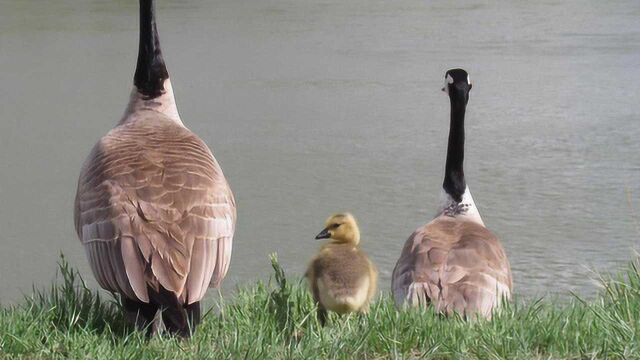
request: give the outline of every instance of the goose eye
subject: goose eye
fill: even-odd
[[[334,224],[333,226],[332,224],[332,228],[336,229],[337,228],[342,224]]]

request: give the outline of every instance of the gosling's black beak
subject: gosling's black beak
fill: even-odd
[[[330,238],[331,234],[329,233],[328,229],[324,228],[315,238],[316,240],[321,239],[325,239]]]

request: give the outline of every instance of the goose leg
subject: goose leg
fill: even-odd
[[[181,306],[173,307],[163,308],[162,315],[162,319],[164,323],[165,327],[169,333],[173,335],[177,335],[183,338],[190,338],[191,332],[187,320],[187,311]]]
[[[319,306],[317,312],[317,316],[320,323],[323,327],[325,326],[327,317],[327,311],[323,307]]]
[[[131,324],[135,325],[136,328],[141,331],[146,331],[148,336],[152,335],[154,318],[158,310],[158,304],[140,302],[123,297],[123,306],[125,314],[125,319]]]
[[[176,335],[185,338],[190,337],[191,333],[187,319],[187,312],[184,306],[180,302],[174,293],[161,286],[158,291],[151,289],[149,291],[150,298],[160,304],[162,322],[166,330],[172,335]]]
[[[190,328],[192,333],[194,333],[196,328],[201,322],[201,306],[199,301],[192,304],[185,306],[186,313]]]

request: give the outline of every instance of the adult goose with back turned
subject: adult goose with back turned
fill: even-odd
[[[156,26],[153,0],[140,0],[140,27],[139,50],[133,89],[124,115],[116,127],[98,141],[85,162],[79,177],[74,214],[76,231],[85,249],[92,271],[101,287],[122,296],[126,317],[140,328],[157,328],[154,319],[158,310],[162,310],[162,320],[169,333],[188,337],[200,320],[200,302],[209,286],[218,287],[228,270],[236,217],[236,208],[233,195],[219,165],[204,142],[184,126],[178,113],[170,80],[161,52]]]
[[[499,306],[502,300],[510,298],[512,287],[512,277],[509,263],[504,250],[496,236],[485,227],[465,180],[463,168],[464,150],[464,119],[471,86],[467,72],[461,69],[450,69],[445,75],[444,91],[449,95],[451,107],[450,129],[441,204],[437,215],[432,221],[416,230],[406,242],[392,275],[392,290],[396,304],[402,306],[424,307],[431,305],[440,313],[450,314],[456,312],[466,317],[482,316],[490,319],[493,309]]]

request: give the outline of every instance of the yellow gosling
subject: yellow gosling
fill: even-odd
[[[377,270],[366,254],[359,248],[360,238],[360,232],[355,218],[349,213],[334,214],[327,220],[325,228],[317,235],[315,239],[329,239],[312,259],[306,273],[313,296],[318,305],[318,318],[323,327],[326,322],[327,310],[333,311],[339,314],[358,312],[366,313],[377,286]]]

